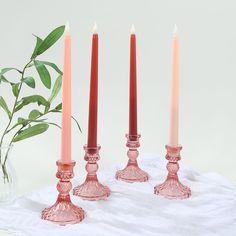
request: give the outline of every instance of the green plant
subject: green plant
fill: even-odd
[[[56,43],[63,34],[65,29],[64,25],[53,30],[44,40],[37,36],[36,37],[36,44],[32,54],[27,64],[21,69],[11,67],[9,68],[4,68],[0,70],[0,83],[8,83],[11,89],[14,102],[12,107],[9,106],[4,98],[0,95],[0,107],[6,114],[8,118],[8,121],[5,128],[0,136],[0,148],[2,147],[6,137],[9,135],[9,141],[8,145],[11,146],[12,144],[20,141],[40,134],[48,130],[50,125],[54,125],[60,128],[58,124],[48,121],[47,116],[51,113],[60,113],[62,108],[62,103],[53,106],[52,102],[57,96],[61,88],[62,82],[62,72],[57,65],[51,62],[39,60],[38,57]],[[48,99],[38,94],[22,97],[22,90],[23,86],[27,86],[34,90],[36,86],[36,80],[27,72],[35,68],[43,85],[50,90],[50,95]],[[4,176],[4,182],[9,180],[8,174],[6,168],[6,163],[8,156],[8,151],[4,157],[0,150],[0,163]],[[35,104],[37,107],[29,112],[28,117],[22,117],[18,115],[21,110],[30,104]],[[7,79],[6,76],[9,71],[16,71],[19,75],[19,82],[13,82]],[[58,75],[52,87],[51,85],[51,76],[48,67],[54,69]],[[72,117],[76,122],[80,129],[78,122]]]

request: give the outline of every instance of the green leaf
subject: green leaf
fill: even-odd
[[[36,38],[36,43],[33,53],[31,57],[31,59],[34,59],[37,55],[37,51],[39,47],[43,41],[42,39],[37,36],[35,36]]]
[[[35,109],[31,111],[28,117],[30,117],[28,118],[33,120],[37,118],[42,114],[39,110]]]
[[[28,128],[24,129],[22,132],[18,133],[18,134],[15,138],[14,136],[13,142],[17,142],[31,137],[34,136],[38,135],[46,131],[49,127],[49,125],[45,123],[40,123],[42,124],[37,124]]]
[[[18,123],[23,123],[21,122],[25,121],[25,119],[21,117],[20,116],[17,120]]]
[[[46,99],[39,95],[30,95],[32,96],[24,97],[17,103],[16,109],[15,107],[15,112],[19,111],[21,108],[31,103],[36,103],[37,101],[38,105],[48,106],[49,103],[48,102]]]
[[[9,71],[14,69],[16,68],[3,68],[0,73],[0,74],[4,74]]]
[[[51,95],[48,100],[50,104],[52,101],[53,101],[58,94],[61,88],[62,84],[62,77],[60,74],[56,80],[53,87]]]
[[[9,82],[3,74],[0,74],[0,83],[3,82],[9,83]]]
[[[62,109],[62,103],[59,104],[54,108],[59,111],[60,110]]]
[[[26,126],[28,122],[27,119],[25,119],[21,117],[20,116],[17,120],[17,124],[15,125],[21,125]]]
[[[62,109],[62,103],[58,104],[52,111],[53,112],[60,112]]]
[[[37,49],[37,51],[36,55],[40,55],[41,54],[51,47],[52,45],[56,43],[57,40],[59,40],[59,38],[63,35],[65,28],[64,24],[63,26],[61,26],[53,30],[43,41],[39,46]]]
[[[11,116],[11,113],[3,97],[1,95],[0,98],[0,105],[7,114],[10,120]]]
[[[50,89],[51,87],[51,78],[49,73],[46,67],[42,62],[35,60],[34,63],[36,69],[39,75],[42,82],[45,86],[46,88]]]
[[[33,88],[35,88],[35,81],[33,77],[29,76],[30,77],[26,77],[21,80],[30,87]]]
[[[37,120],[33,119],[27,119],[19,117],[17,123],[11,127],[11,128],[6,131],[6,134],[13,130],[15,128],[20,125],[26,126],[28,125],[30,126],[29,122],[30,123],[41,123],[46,121],[48,119],[35,119]]]
[[[43,64],[51,67],[57,72],[61,75],[64,73],[59,69],[57,65],[53,63],[45,61],[41,61]]]
[[[22,72],[16,68],[10,67],[8,68],[3,68],[0,72],[0,74],[4,74],[9,71],[14,70],[20,73]]]
[[[17,97],[19,93],[19,83],[11,83],[12,89],[12,91],[15,97]]]
[[[58,94],[61,88],[62,82],[62,77],[60,74],[56,80],[53,87],[52,92],[48,100],[49,103],[48,106],[45,107],[44,113],[47,113],[49,111],[51,103],[55,98]],[[55,112],[57,111],[52,111]]]
[[[23,125],[21,124],[26,125],[27,125],[28,122],[42,122],[48,120],[46,119],[36,119],[38,120],[32,119],[27,119],[20,117],[17,119],[17,124],[15,125]]]

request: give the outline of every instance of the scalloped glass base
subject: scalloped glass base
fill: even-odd
[[[138,182],[144,182],[148,181],[149,177],[148,173],[147,173],[141,169],[136,165],[128,165],[122,170],[120,170],[116,172],[116,179],[119,180],[124,181],[129,183]]]
[[[110,196],[110,189],[106,186],[105,186],[98,182],[98,180],[86,180],[83,184],[78,186],[73,189],[73,195],[74,195],[78,196],[84,200],[88,200],[92,201],[101,200],[105,199]]]
[[[57,202],[52,206],[43,210],[42,213],[41,217],[43,220],[47,220],[61,225],[71,224],[75,224],[80,222],[84,219],[85,215],[85,213],[83,209],[73,204],[70,200],[70,198],[62,199],[58,198]]]
[[[191,196],[191,192],[190,188],[187,187],[180,183],[178,179],[168,179],[162,184],[158,185],[154,187],[154,192],[155,194],[163,196],[170,199],[185,199],[190,197]]]

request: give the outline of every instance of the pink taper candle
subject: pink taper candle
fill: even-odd
[[[64,68],[62,86],[62,120],[61,141],[61,162],[64,163],[70,163],[71,161],[71,37],[69,29],[69,24],[67,23],[65,31],[64,46]]]
[[[173,36],[173,47],[172,70],[171,94],[171,101],[170,122],[170,136],[169,145],[173,147],[177,147],[178,145],[178,136],[179,116],[179,40],[177,26],[175,25]]]

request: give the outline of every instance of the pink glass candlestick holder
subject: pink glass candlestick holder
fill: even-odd
[[[179,166],[178,161],[181,159],[180,152],[182,148],[181,146],[177,147],[173,147],[166,145],[167,152],[166,157],[168,161],[167,166],[168,173],[167,178],[164,183],[161,184],[154,187],[154,192],[155,194],[163,196],[167,198],[174,199],[182,199],[189,198],[191,195],[191,191],[188,187],[183,185],[179,180],[177,173],[179,169]]]
[[[144,182],[148,181],[149,177],[148,173],[139,168],[137,160],[139,153],[137,149],[139,147],[140,147],[139,139],[141,136],[140,134],[136,135],[132,135],[126,134],[127,139],[127,143],[126,145],[129,149],[127,153],[129,159],[126,167],[122,170],[117,171],[116,175],[116,179],[119,180],[131,183],[136,182]]]
[[[80,197],[85,200],[89,200],[93,201],[105,199],[110,195],[110,189],[106,186],[102,185],[98,180],[97,175],[96,173],[98,169],[98,165],[97,162],[100,158],[99,154],[100,146],[94,147],[87,147],[85,144],[84,148],[85,152],[85,156],[84,158],[87,162],[86,166],[86,170],[88,173],[85,182],[81,185],[78,186],[74,188],[73,193],[75,195]]]
[[[62,225],[79,223],[80,222],[84,219],[85,215],[85,213],[83,209],[75,205],[71,202],[70,195],[69,193],[72,188],[72,183],[71,185],[70,179],[74,176],[73,172],[73,168],[75,165],[75,161],[70,162],[72,163],[65,164],[59,161],[57,161],[58,170],[56,176],[59,180],[58,184],[57,185],[57,189],[59,193],[56,203],[52,206],[43,210],[41,216],[42,219],[46,220]]]

